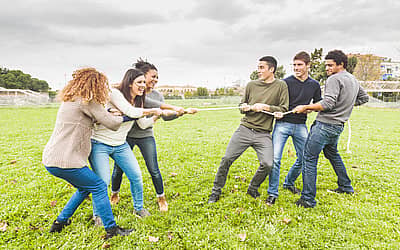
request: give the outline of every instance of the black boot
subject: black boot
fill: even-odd
[[[249,195],[255,199],[259,197],[260,195],[260,193],[258,192],[259,191],[254,189],[248,188],[247,193]]]
[[[57,232],[61,232],[64,227],[69,225],[71,224],[71,220],[69,220],[66,222],[60,222],[56,220],[55,220],[51,226],[50,231],[50,233]]]
[[[105,239],[109,239],[113,237],[118,235],[125,236],[129,235],[133,230],[134,229],[124,229],[118,226],[113,227],[108,229],[106,229],[107,235],[106,233]]]

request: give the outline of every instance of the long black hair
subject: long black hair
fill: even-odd
[[[131,91],[131,87],[135,79],[140,76],[144,75],[145,74],[141,71],[137,69],[129,69],[125,74],[123,79],[122,81],[116,88],[121,91],[121,92],[129,103],[130,103],[136,107],[144,107],[145,94],[144,92],[142,96],[136,96],[133,100],[132,98]]]
[[[135,62],[132,66],[141,71],[145,74],[149,71],[152,70],[154,70],[158,71],[154,64],[152,64],[141,58],[139,58],[136,63]]]

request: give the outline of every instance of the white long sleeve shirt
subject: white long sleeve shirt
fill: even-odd
[[[108,108],[115,108],[119,110],[124,114],[132,118],[139,118],[138,120],[134,121],[124,122],[117,131],[113,131],[109,129],[102,125],[97,125],[91,138],[110,146],[119,146],[125,143],[127,135],[133,124],[136,122],[139,127],[143,129],[150,127],[155,123],[152,117],[147,118],[145,117],[141,118],[143,115],[143,109],[133,107],[125,98],[121,92],[117,89],[111,89],[109,104],[108,102],[106,106]]]

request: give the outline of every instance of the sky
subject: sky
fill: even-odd
[[[74,70],[84,67],[94,67],[108,76],[110,83],[120,82],[124,74],[139,57],[143,58],[156,65],[159,72],[159,85],[185,85],[204,86],[211,89],[232,85],[232,82],[247,83],[251,72],[256,69],[259,57],[273,55],[278,61],[278,65],[283,65],[288,75],[292,73],[291,63],[294,55],[300,51],[312,52],[316,48],[323,48],[324,54],[333,49],[340,49],[347,53],[370,53],[400,61],[400,0],[355,0],[351,1],[339,0],[334,1],[318,0],[283,0],[279,1],[257,0],[144,0],[139,1],[105,0],[0,0],[0,67],[11,69],[19,69],[35,78],[47,81],[53,90],[62,89]]]

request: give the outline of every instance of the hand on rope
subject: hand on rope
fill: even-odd
[[[251,105],[251,108],[249,108],[253,111],[258,112],[266,111],[269,112],[270,110],[270,106],[267,104],[259,103],[255,103],[257,104]]]
[[[162,116],[170,116],[177,115],[177,112],[175,110],[171,110],[165,109],[163,110],[162,111],[161,117]]]
[[[293,109],[294,114],[295,113],[309,113],[307,109],[306,105],[299,105],[297,106]]]
[[[175,111],[177,116],[181,116],[181,115],[185,114],[185,109],[181,107],[175,106],[173,106],[173,111]]]
[[[288,114],[293,113],[293,110],[285,112],[274,112],[262,111],[260,112],[265,113],[271,115],[272,115],[276,118],[279,119],[283,118],[283,116]]]

